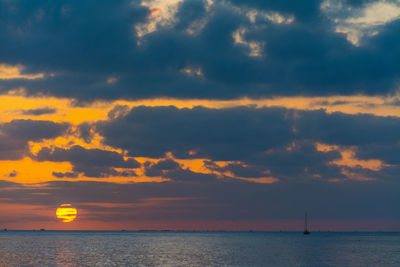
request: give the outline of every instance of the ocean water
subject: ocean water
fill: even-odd
[[[55,231],[8,231],[0,233],[0,266],[167,266],[299,266],[400,266],[400,233],[345,233],[315,232],[306,237],[302,233],[242,232],[117,232]]]

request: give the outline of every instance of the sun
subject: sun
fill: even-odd
[[[59,207],[57,208],[56,213],[57,218],[59,218],[62,222],[67,223],[72,222],[77,216],[77,209],[72,207],[71,204],[63,204]]]

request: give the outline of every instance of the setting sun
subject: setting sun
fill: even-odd
[[[56,213],[57,218],[59,218],[62,222],[66,223],[71,222],[75,219],[77,215],[77,211],[76,208],[71,207],[71,204],[63,204],[59,207],[57,208]]]

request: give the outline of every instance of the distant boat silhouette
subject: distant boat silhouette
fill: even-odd
[[[305,212],[305,226],[303,234],[305,235],[309,235],[310,233],[308,230],[308,225],[307,216],[307,212]]]

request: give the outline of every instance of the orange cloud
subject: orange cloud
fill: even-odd
[[[316,150],[325,153],[333,151],[338,151],[342,158],[333,160],[329,164],[335,165],[341,167],[348,167],[341,169],[341,173],[346,176],[350,180],[363,181],[367,181],[376,180],[373,178],[365,177],[356,172],[350,170],[347,168],[354,169],[359,168],[377,172],[383,168],[389,166],[381,160],[376,159],[372,159],[366,160],[358,159],[356,154],[357,148],[353,146],[351,147],[342,147],[335,145],[330,145],[319,143],[315,143]],[[338,182],[343,181],[340,179],[330,179],[329,182]]]
[[[383,162],[383,161],[375,159],[365,160],[361,160],[356,158],[356,153],[355,149],[348,149],[340,152],[342,157],[341,159],[332,161],[331,164],[353,168],[360,168],[367,169],[373,171],[379,171],[384,167],[388,165]]]
[[[229,100],[211,100],[189,99],[159,98],[152,99],[134,100],[98,101],[82,106],[77,106],[73,99],[41,96],[31,97],[25,96],[23,90],[18,90],[6,95],[0,95],[0,123],[10,121],[14,119],[33,119],[50,120],[56,122],[68,122],[74,124],[79,124],[83,122],[91,122],[108,119],[108,114],[116,105],[125,106],[131,108],[143,105],[151,107],[160,106],[174,106],[178,108],[192,108],[198,106],[218,109],[242,106],[251,106],[255,108],[274,107],[281,107],[290,109],[305,110],[318,110],[322,109],[329,113],[336,112],[341,112],[347,114],[372,114],[378,116],[385,116],[400,117],[400,106],[396,104],[399,98],[398,96],[386,97],[377,97],[354,95],[356,96],[302,97],[278,97],[259,99],[244,98]],[[56,112],[49,114],[43,114],[36,116],[24,114],[21,111],[41,108],[54,108]],[[113,79],[109,81],[116,82]]]
[[[13,66],[5,64],[0,64],[0,80],[22,79],[26,79],[31,80],[44,78],[45,74],[44,73],[30,74],[24,74],[23,72],[25,68],[21,65],[17,65]]]
[[[10,94],[0,96],[0,123],[8,122],[17,119],[32,119],[47,120],[55,122],[67,122],[72,125],[70,134],[50,140],[29,143],[31,153],[36,154],[42,147],[58,147],[66,149],[76,144],[87,149],[101,149],[125,154],[122,150],[104,145],[102,137],[95,134],[89,144],[78,137],[77,130],[77,125],[84,122],[92,123],[108,119],[108,114],[116,105],[125,106],[130,108],[142,105],[153,107],[158,106],[175,106],[179,108],[192,108],[198,106],[220,109],[241,106],[252,106],[256,108],[271,107],[281,107],[302,110],[313,110],[324,109],[328,112],[341,112],[349,114],[370,113],[374,115],[400,117],[400,106],[396,105],[397,96],[389,97],[350,96],[308,97],[277,97],[265,99],[253,99],[245,98],[230,100],[210,100],[188,99],[189,100],[167,98],[136,100],[97,101],[86,105],[77,106],[72,99],[40,96],[32,97],[25,96],[22,91],[16,91]],[[27,158],[17,161],[0,161],[1,173],[4,179],[27,183],[35,183],[54,180],[52,172],[71,172],[72,167],[70,163],[36,162]],[[320,152],[340,151],[341,159],[335,160],[330,163],[339,166],[351,168],[362,168],[377,172],[387,165],[379,159],[361,160],[357,158],[355,148],[346,148],[318,143],[315,148]],[[161,177],[146,177],[143,169],[135,169],[138,177],[119,177],[101,178],[102,181],[111,181],[120,183],[135,182],[160,182],[169,180]],[[206,159],[196,158],[198,159],[185,159],[175,160],[185,169],[204,174],[216,174],[203,166]],[[40,108],[52,108],[56,112],[41,114],[35,116],[20,112],[24,110],[42,109]],[[267,174],[264,178],[245,178],[249,182],[269,183],[276,182],[279,178],[271,177]],[[228,173],[216,173],[220,177],[224,176],[236,179],[244,179]],[[143,158],[136,158],[141,163],[148,161],[155,163],[157,159]],[[99,178],[90,178],[78,176],[76,180],[99,180]],[[231,162],[214,162],[221,167],[226,166]],[[15,177],[6,177],[15,170],[19,174]],[[295,147],[295,143],[288,146],[287,150],[291,150]],[[189,153],[194,157],[197,152],[193,150]],[[166,156],[172,157],[172,154]]]

